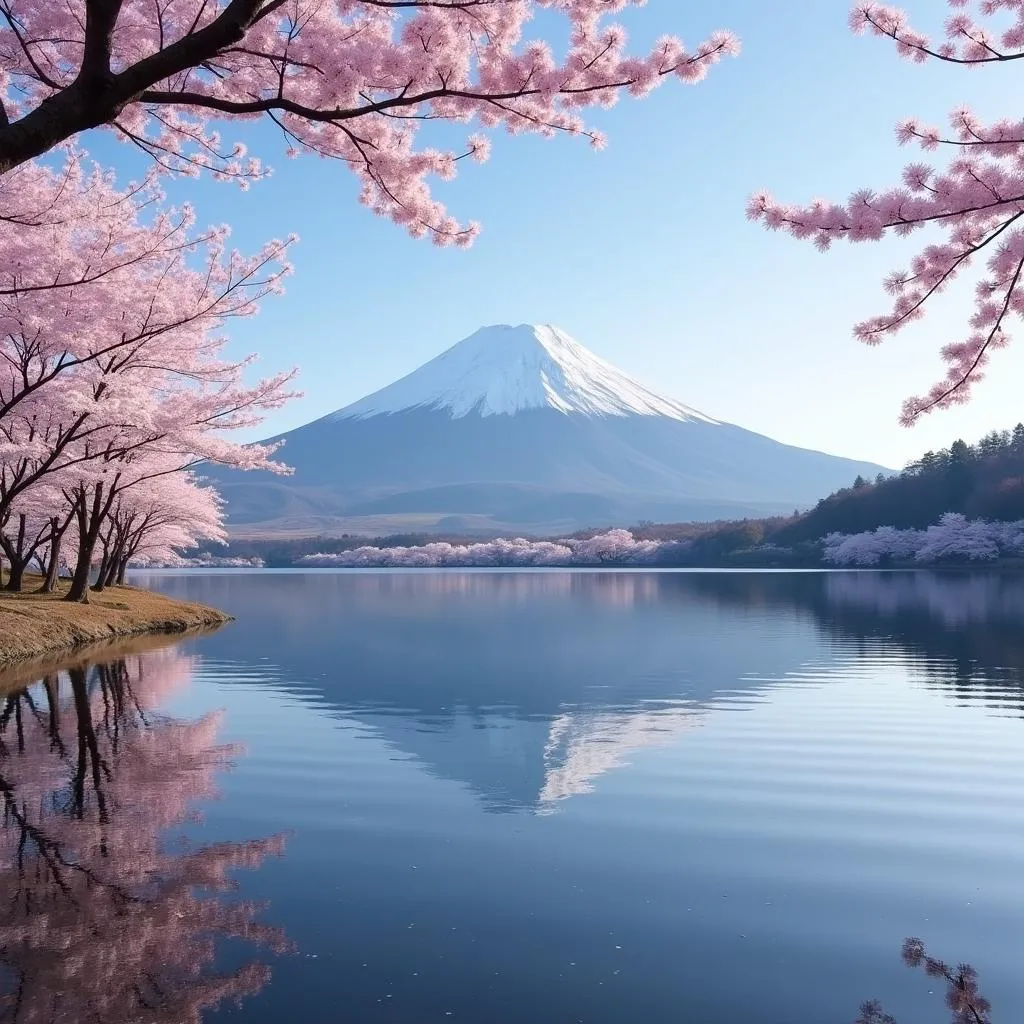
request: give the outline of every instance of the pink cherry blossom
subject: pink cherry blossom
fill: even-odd
[[[872,531],[848,535],[837,533],[830,534],[823,539],[823,557],[826,562],[836,566],[863,567],[876,566],[885,559],[922,564],[933,564],[951,561],[991,561],[1001,557],[1020,557],[1024,552],[1024,521],[1007,523],[968,519],[962,514],[949,512],[943,515],[938,522],[923,530],[900,530],[890,526],[884,526]]]
[[[522,538],[496,540],[464,545],[433,543],[420,546],[380,548],[373,546],[362,546],[345,552],[304,556],[299,564],[310,567],[361,568],[399,567],[404,568],[489,567],[628,566],[652,564],[660,558],[669,558],[686,547],[681,543],[635,539],[629,530],[613,529],[584,539],[568,538],[556,541],[535,541]]]
[[[220,135],[220,126],[259,119],[276,126],[288,155],[306,152],[339,160],[359,178],[363,203],[418,236],[428,234],[439,244],[469,244],[478,226],[457,223],[430,192],[430,177],[451,178],[462,155],[486,160],[487,146],[476,132],[462,149],[438,149],[417,143],[423,121],[474,122],[479,128],[588,137],[598,147],[604,140],[580,116],[585,107],[612,105],[623,92],[640,97],[669,77],[693,84],[726,55],[738,53],[738,42],[729,32],[716,32],[690,48],[675,36],[665,36],[645,55],[629,56],[625,29],[606,20],[643,0],[410,0],[398,4],[379,0],[133,0],[0,0],[0,175],[95,126],[105,126],[167,170],[246,182],[265,173],[260,160]],[[534,14],[562,18],[567,45],[559,54],[547,42],[525,36]]]
[[[943,237],[923,244],[908,266],[889,274],[884,288],[894,298],[889,311],[857,324],[854,335],[872,346],[923,317],[930,299],[973,269],[975,304],[965,335],[941,348],[948,372],[923,395],[906,400],[901,421],[908,426],[926,412],[967,401],[973,385],[982,380],[992,353],[1010,343],[1009,322],[1024,315],[1024,119],[1006,119],[986,123],[965,107],[951,112],[947,131],[909,119],[897,125],[896,136],[900,145],[916,145],[926,152],[948,154],[944,167],[916,161],[905,168],[900,184],[883,190],[859,189],[843,204],[819,200],[805,206],[782,204],[765,191],[755,194],[748,203],[748,215],[773,230],[783,230],[826,251],[836,241],[876,241],[890,235],[905,236],[929,227]],[[901,56],[919,62],[934,59],[970,67],[1024,59],[1024,0],[947,0],[955,12],[945,23],[945,42],[937,43],[910,27],[904,12],[867,0],[855,4],[849,20],[853,30],[891,38]],[[1013,21],[1008,27],[997,16],[1009,13]],[[976,6],[977,19],[964,10]],[[1001,32],[986,26],[1004,24]]]
[[[90,571],[99,557],[97,588],[122,580],[128,560],[146,551],[191,547],[197,539],[222,539],[219,502],[213,492],[198,486],[187,471],[203,462],[286,472],[273,458],[275,445],[239,445],[230,432],[253,426],[290,397],[291,372],[251,382],[251,359],[225,360],[223,328],[235,318],[254,314],[262,298],[280,289],[288,242],[272,242],[251,257],[227,249],[224,228],[196,231],[191,211],[167,209],[152,179],[122,190],[72,152],[60,171],[29,162],[0,177],[0,248],[8,258],[0,266],[0,548],[10,564],[9,589],[19,589],[24,571],[33,559],[45,564],[48,590],[54,587],[61,552],[77,551],[70,600],[87,600]]]

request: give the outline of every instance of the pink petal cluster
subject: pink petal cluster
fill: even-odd
[[[552,567],[650,564],[680,547],[678,543],[636,539],[629,530],[613,529],[586,539],[568,538],[553,542],[528,540],[523,538],[505,539],[462,545],[441,542],[409,547],[389,547],[362,546],[346,552],[305,556],[298,564],[309,567],[366,568],[526,567]]]
[[[86,598],[91,567],[98,563],[99,587],[122,580],[129,560],[223,539],[221,502],[188,471],[205,462],[286,472],[273,458],[274,446],[238,444],[229,432],[256,424],[290,397],[290,372],[250,383],[250,360],[225,360],[223,329],[236,318],[254,315],[262,298],[280,289],[288,242],[272,242],[252,257],[228,249],[226,229],[196,230],[191,211],[165,208],[152,180],[121,189],[73,153],[59,171],[31,162],[0,176],[0,378],[0,552],[9,565],[9,589],[19,589],[21,575],[34,559],[44,570],[51,590],[64,555],[75,568],[72,597]]]
[[[983,520],[969,520],[960,513],[946,513],[934,524],[923,530],[901,530],[888,526],[856,534],[832,533],[825,537],[823,543],[823,558],[829,564],[846,567],[873,567],[886,560],[901,562],[912,561],[922,564],[935,564],[951,561],[993,561],[1001,556],[1018,557],[1024,556],[1024,522],[990,522]]]
[[[1014,59],[1024,47],[1024,0],[946,0],[953,12],[944,23],[943,39],[935,40],[913,28],[903,10],[870,0],[862,0],[853,6],[849,18],[850,29],[857,34],[867,33],[893,39],[900,55],[916,62],[938,59],[967,65],[1000,62]],[[997,30],[984,21],[1005,13],[1010,16],[1010,23]],[[977,7],[979,18],[969,14],[970,7]]]
[[[975,305],[966,334],[941,348],[947,371],[924,395],[907,399],[902,412],[903,424],[912,424],[922,413],[967,401],[973,385],[982,379],[992,352],[1010,343],[1009,322],[1024,315],[1024,119],[985,122],[965,108],[953,110],[947,132],[909,119],[896,127],[897,142],[919,146],[924,151],[949,153],[942,167],[920,162],[907,165],[901,183],[882,191],[861,188],[842,204],[818,200],[806,206],[783,204],[764,191],[750,198],[747,215],[773,230],[783,230],[826,251],[835,241],[875,242],[889,235],[906,236],[928,227],[941,238],[924,244],[908,266],[891,273],[884,284],[893,301],[889,311],[856,325],[855,336],[872,345],[922,318],[930,300],[969,270],[974,270]],[[901,55],[916,61],[935,59],[961,64],[1002,63],[1024,57],[1024,0],[985,0],[977,5],[983,19],[1009,11],[1014,23],[996,37],[964,12],[968,0],[947,0],[957,12],[946,23],[946,42],[937,45],[910,27],[903,12],[875,2],[856,3],[849,19],[853,30],[893,38]]]
[[[410,0],[400,3],[360,0],[128,0],[113,5],[79,0],[0,0],[0,174],[93,126],[106,125],[168,170],[245,181],[263,173],[260,161],[220,137],[218,122],[263,119],[274,123],[290,156],[306,151],[345,162],[361,181],[361,201],[418,236],[429,233],[438,244],[469,244],[478,226],[459,224],[431,194],[429,178],[450,179],[461,156],[487,159],[487,142],[477,133],[461,151],[418,143],[424,121],[474,122],[484,129],[583,136],[599,147],[604,141],[580,116],[585,107],[612,105],[623,91],[639,97],[670,76],[690,84],[702,80],[711,65],[739,49],[733,35],[719,31],[689,49],[675,36],[664,36],[645,56],[628,55],[626,31],[606,19],[644,0]],[[538,13],[562,17],[568,41],[563,53],[525,35],[530,20]]]

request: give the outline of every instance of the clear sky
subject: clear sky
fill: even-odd
[[[1011,114],[997,94],[1007,75],[1000,67],[974,72],[904,63],[884,40],[852,36],[846,27],[848,0],[766,3],[762,0],[652,0],[621,18],[639,51],[667,30],[693,43],[715,28],[731,28],[742,38],[743,55],[720,65],[697,87],[668,83],[648,98],[587,115],[611,140],[600,154],[578,140],[496,136],[490,163],[463,165],[458,180],[437,188],[457,218],[481,220],[484,232],[471,250],[442,250],[409,237],[355,203],[356,182],[340,165],[312,158],[286,159],[270,131],[249,138],[276,172],[245,194],[230,184],[188,181],[172,186],[172,197],[189,197],[203,221],[229,222],[242,249],[293,231],[300,235],[285,296],[268,300],[258,318],[232,327],[233,352],[259,351],[262,372],[299,365],[304,397],[274,415],[261,435],[270,435],[310,421],[391,382],[485,324],[550,322],[654,389],[715,416],[794,444],[898,466],[924,451],[1024,420],[1020,391],[1024,343],[999,354],[970,407],[934,414],[909,431],[897,424],[901,398],[925,390],[941,372],[938,348],[963,332],[972,291],[968,278],[922,322],[876,349],[853,340],[852,323],[886,308],[881,280],[914,246],[901,241],[837,248],[828,254],[745,221],[744,204],[751,191],[766,186],[783,199],[842,198],[858,187],[891,185],[915,154],[895,145],[895,121],[912,114],[943,125],[949,108],[966,101],[985,117]],[[939,31],[946,6],[938,0],[911,0],[902,4],[922,28]],[[127,150],[96,139],[88,142],[95,156],[129,170]]]

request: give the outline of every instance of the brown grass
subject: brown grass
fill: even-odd
[[[0,593],[0,668],[53,655],[69,655],[85,645],[108,643],[113,639],[182,632],[219,626],[230,621],[230,617],[216,610],[199,604],[176,601],[154,592],[127,586],[113,587],[100,594],[90,593],[90,604],[71,604],[61,600],[68,584],[62,581],[56,594],[48,595],[34,592],[42,582],[38,577],[26,577],[24,594]]]

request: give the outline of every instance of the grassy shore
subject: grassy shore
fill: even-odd
[[[127,586],[113,587],[100,594],[90,594],[90,604],[65,603],[62,599],[67,584],[62,582],[56,594],[42,594],[35,592],[41,583],[41,579],[29,577],[25,582],[25,592],[16,595],[0,591],[0,668],[53,655],[71,654],[81,647],[123,638],[172,633],[215,627],[230,621],[230,617],[216,610],[199,604],[176,601],[154,592]]]

